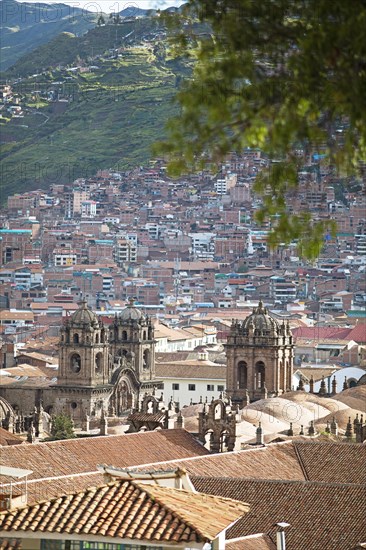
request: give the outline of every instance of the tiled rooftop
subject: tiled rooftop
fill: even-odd
[[[259,533],[260,534],[251,535],[247,537],[236,540],[228,541],[225,546],[226,550],[276,550],[276,544],[272,540],[267,534]]]
[[[117,467],[125,467],[164,460],[179,459],[195,456],[208,454],[208,451],[187,432],[182,429],[174,429],[131,434],[49,442],[29,445],[19,445],[1,448],[0,464],[6,466],[13,466],[33,470],[33,474],[28,479],[37,479],[86,472],[94,472],[98,464],[107,463]]]
[[[305,478],[292,443],[288,442],[242,451],[231,453],[223,453],[190,459],[184,460],[177,460],[166,463],[161,462],[148,467],[157,471],[163,469],[169,469],[179,467],[183,468],[187,471],[189,475],[195,475],[211,477],[221,477],[224,471],[227,476],[234,478],[240,477],[274,479],[304,480]]]
[[[226,476],[234,478],[242,478],[282,480],[303,480],[346,483],[366,483],[366,446],[355,444],[308,441],[290,441],[283,443],[277,443],[263,447],[259,447],[232,453],[224,453],[181,460],[176,460],[165,463],[160,462],[149,466],[156,471],[178,467],[184,468],[191,475],[210,477],[220,477],[224,471]]]
[[[220,532],[247,512],[248,508],[245,504],[228,499],[199,494],[192,492],[129,481],[116,481],[100,487],[91,487],[86,490],[29,506],[0,513],[0,532],[3,537],[8,532],[22,533],[30,531],[34,534],[38,532],[42,533],[42,538],[47,538],[47,532],[74,535],[79,539],[84,535],[110,537],[122,539],[137,539],[143,541],[156,541],[176,543],[187,542],[204,542],[213,540]]]
[[[191,477],[196,490],[219,496],[224,496],[240,500],[249,504],[251,510],[227,532],[227,538],[234,538],[260,532],[270,532],[274,524],[285,521],[291,525],[286,531],[286,540],[288,549],[305,550],[351,550],[357,543],[366,541],[366,485],[290,481],[256,480],[243,479]]]

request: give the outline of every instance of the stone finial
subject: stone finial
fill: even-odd
[[[353,432],[352,426],[351,417],[349,417],[348,422],[346,427],[345,436],[346,437],[349,439],[352,438]]]
[[[299,435],[302,435],[303,437],[304,433],[304,429],[302,424],[300,427],[300,430]]]
[[[328,420],[326,425],[325,432],[329,434],[331,433],[331,428],[329,420]]]
[[[28,443],[34,443],[35,441],[36,435],[35,428],[33,422],[31,422],[28,429],[27,434],[27,439],[26,439]]]
[[[330,425],[331,431],[331,433],[334,435],[338,435],[338,425],[334,416]]]
[[[178,413],[176,424],[177,424],[177,428],[183,428],[184,426],[184,420],[182,415],[180,411],[179,414]]]
[[[335,395],[337,392],[337,383],[335,375],[332,380],[332,395]]]
[[[249,392],[246,388],[245,392],[245,396],[243,400],[243,407],[244,407],[250,404],[250,397]]]
[[[100,435],[108,435],[108,420],[104,410],[104,408],[103,407],[101,412],[100,427]]]
[[[287,433],[288,436],[292,436],[294,435],[293,428],[293,424],[294,423],[290,422],[290,426]]]
[[[349,387],[347,380],[347,379],[346,375],[345,377],[342,390],[343,390],[343,391],[348,389]]]
[[[202,396],[200,396],[199,404],[202,404],[203,403]]]
[[[314,436],[315,434],[314,421],[310,421],[310,424],[308,430],[308,435],[310,436]]]
[[[85,432],[89,432],[90,428],[90,416],[87,414],[86,413],[84,418],[83,425],[83,429]]]
[[[299,383],[297,387],[297,391],[304,391],[304,384],[303,379],[300,375]]]
[[[356,434],[357,428],[357,427],[360,423],[360,422],[359,418],[358,413],[357,413],[355,418],[353,422],[353,429]]]
[[[324,396],[327,393],[325,380],[323,375],[321,381],[320,385],[319,394],[320,395]]]
[[[261,426],[261,422],[259,422],[259,424],[256,430],[256,444],[259,445],[264,445],[263,430]]]
[[[309,391],[310,393],[314,393],[314,380],[312,375],[309,382]]]

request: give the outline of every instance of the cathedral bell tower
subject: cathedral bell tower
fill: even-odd
[[[86,302],[82,302],[78,310],[65,323],[60,332],[59,369],[57,384],[54,388],[55,394],[55,412],[67,414],[72,417],[76,425],[80,425],[85,420],[86,416],[100,418],[102,409],[108,407],[108,398],[111,392],[109,381],[108,333],[95,314],[87,306]]]
[[[293,339],[288,323],[280,323],[270,315],[267,309],[260,301],[258,307],[254,309],[252,314],[242,322],[233,320],[226,345],[227,367],[227,392],[233,401],[242,402],[249,397],[252,400],[263,399],[268,395],[275,396],[291,390],[293,369]]]
[[[155,375],[155,349],[154,330],[150,318],[142,313],[135,305],[132,299],[127,306],[116,318],[110,329],[110,351],[113,358],[114,368],[112,379],[114,386],[114,392],[111,400],[118,416],[124,410],[137,407],[139,401],[145,393],[151,393],[156,384]]]

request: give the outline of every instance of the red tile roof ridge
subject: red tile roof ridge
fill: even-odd
[[[124,479],[86,488],[70,494],[59,495],[50,499],[41,500],[34,504],[0,512],[0,531],[12,531],[53,532],[82,534],[87,527],[87,534],[146,540],[164,540],[172,541],[195,540],[196,542],[212,540],[219,533],[232,525],[250,509],[246,503],[229,498],[162,486]],[[119,499],[120,507],[126,507],[127,512],[133,516],[119,531],[123,528],[123,533],[117,531],[109,516],[105,516],[108,502],[101,506],[104,497],[114,502],[119,488],[122,492]],[[225,506],[221,510],[220,520],[213,526],[211,522],[205,523],[205,517],[188,502],[201,500],[212,509],[215,504]],[[164,523],[158,528],[152,524],[146,533],[146,526],[137,521],[142,512],[151,516],[151,509],[143,511],[149,500],[160,508],[156,510]],[[74,508],[84,502],[84,506],[73,518],[82,521],[82,525],[65,523],[66,517],[61,518],[62,510]],[[91,512],[101,514],[102,525],[97,521],[89,528]],[[53,505],[57,506],[51,521],[44,515],[52,510]],[[31,524],[37,515],[39,511],[37,525]],[[109,494],[111,488],[117,488],[113,494]],[[24,523],[27,513],[30,513],[28,521]],[[88,502],[88,513],[85,512],[85,506]],[[43,526],[42,521],[47,522]]]
[[[94,471],[77,473],[73,474],[68,474],[56,476],[46,477],[31,479],[27,479],[27,485],[33,484],[37,484],[41,481],[53,481],[65,479],[75,478],[79,478],[83,476],[88,476],[95,475],[101,472],[97,470]],[[13,481],[8,483],[2,483],[1,486],[3,488],[8,486],[16,487],[17,485],[24,486],[24,481]]]
[[[266,483],[273,484],[301,484],[305,486],[334,487],[357,487],[366,488],[366,483],[335,482],[323,481],[306,480],[292,479],[268,479],[248,477],[224,477],[226,476],[212,478],[202,475],[190,474],[190,478],[194,486],[194,481],[200,479],[207,479],[212,480],[216,483],[222,481],[232,481],[233,483],[244,482]]]
[[[130,469],[139,468],[161,464],[167,464],[177,462],[184,462],[193,461],[197,459],[207,458],[222,457],[224,453],[217,452],[219,453],[210,453],[206,455],[199,455],[191,457],[173,459],[166,461],[161,461],[149,463],[134,465],[128,468]],[[287,440],[267,444],[260,447],[254,446],[251,448],[236,450],[230,452],[226,452],[224,456],[237,455],[245,452],[256,451],[261,450],[264,452],[266,449],[278,446],[289,446],[294,442],[291,440]]]
[[[37,441],[31,445],[34,447],[38,445],[43,447],[47,445],[47,446],[51,446],[55,444],[66,444],[70,442],[84,441],[90,438],[74,438],[70,439],[59,440],[49,441]],[[137,436],[135,437],[141,436],[142,432],[134,432],[130,433],[118,434],[98,435],[97,437],[98,441],[102,439],[106,439],[110,440],[113,438],[130,437]],[[189,432],[183,428],[176,428],[169,430],[162,430],[158,432],[174,432],[183,431],[189,434]],[[94,439],[93,437],[89,439]]]

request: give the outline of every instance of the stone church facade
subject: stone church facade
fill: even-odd
[[[151,320],[140,312],[132,300],[107,329],[94,312],[83,302],[78,310],[65,323],[60,332],[59,371],[57,382],[53,388],[54,403],[53,414],[63,413],[72,417],[76,425],[80,426],[91,419],[100,418],[104,414],[120,416],[125,411],[137,406],[142,396],[153,391],[154,387],[159,385],[155,379],[154,332]]]
[[[240,403],[265,398],[269,396],[277,396],[291,389],[293,369],[294,346],[291,331],[288,323],[279,323],[260,302],[258,307],[253,309],[253,313],[242,322],[233,320],[226,345],[227,365],[227,393],[233,401]]]

